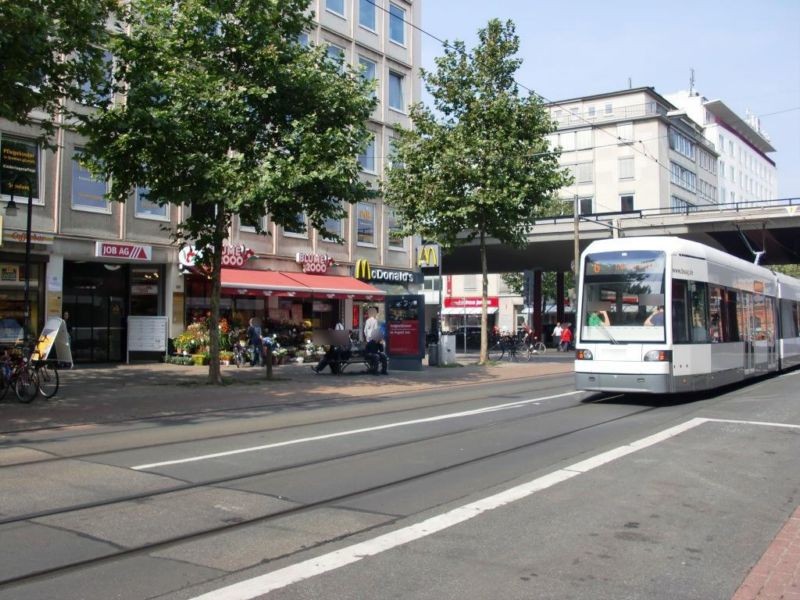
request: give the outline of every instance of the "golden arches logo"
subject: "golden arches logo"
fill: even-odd
[[[429,246],[420,247],[418,258],[418,266],[433,267],[438,266],[438,258],[436,248]]]
[[[355,268],[355,278],[361,280],[371,280],[371,266],[368,260],[364,259],[360,259],[356,261]]]

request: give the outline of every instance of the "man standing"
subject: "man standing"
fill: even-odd
[[[263,340],[260,320],[254,318],[250,318],[249,325],[247,332],[248,343],[251,349],[251,367],[261,363],[261,360],[263,352]]]
[[[368,318],[366,319],[363,332],[365,341],[368,342],[372,341],[379,329],[379,325],[377,319],[378,309],[376,306],[372,306],[367,309]]]
[[[554,328],[552,334],[554,347],[559,351],[561,350],[560,346],[561,338],[563,330],[561,326],[560,322],[557,322]]]
[[[384,347],[379,334],[376,334],[373,338],[368,341],[365,348],[365,356],[369,363],[369,372],[373,374],[377,375],[379,366],[380,366],[380,374],[387,375],[388,358],[385,352]]]

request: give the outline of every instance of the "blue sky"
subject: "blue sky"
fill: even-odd
[[[422,29],[444,40],[464,40],[470,49],[477,43],[477,31],[493,17],[515,21],[521,41],[520,56],[524,61],[516,80],[552,101],[628,88],[628,78],[634,87],[653,86],[661,95],[688,88],[691,68],[695,69],[695,89],[709,99],[720,99],[743,118],[747,110],[761,117],[762,128],[769,136],[777,151],[769,156],[778,164],[779,197],[800,197],[800,0],[723,1],[715,0],[678,1],[658,4],[638,0],[609,2],[576,0],[567,3],[526,0],[423,0]],[[435,57],[442,53],[440,43],[423,33],[423,67],[433,69]]]

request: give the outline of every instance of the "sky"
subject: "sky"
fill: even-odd
[[[421,29],[442,40],[463,40],[470,49],[477,44],[477,32],[492,18],[514,21],[521,43],[519,57],[524,59],[516,80],[550,101],[628,89],[629,78],[633,87],[651,86],[662,95],[688,89],[691,69],[695,72],[695,90],[710,100],[721,100],[743,119],[748,111],[760,117],[762,126],[777,151],[768,155],[777,164],[779,197],[800,197],[800,0],[701,0],[654,3],[637,0],[573,0],[565,4],[532,0],[423,0]],[[434,59],[443,53],[440,42],[422,33],[422,67],[432,71],[435,67]]]

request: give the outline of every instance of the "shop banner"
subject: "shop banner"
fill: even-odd
[[[387,296],[386,300],[387,334],[387,352],[390,357],[421,359],[425,355],[424,338],[424,313],[425,299],[424,295],[401,295],[397,296]]]
[[[67,332],[65,321],[61,318],[53,317],[48,319],[40,335],[35,348],[31,356],[31,361],[51,360],[56,357],[58,363],[72,367],[73,363],[71,352],[69,336]],[[51,357],[51,353],[55,347],[55,357]]]
[[[482,297],[446,297],[444,300],[444,308],[482,308]],[[499,308],[499,297],[487,297],[487,308]]]

